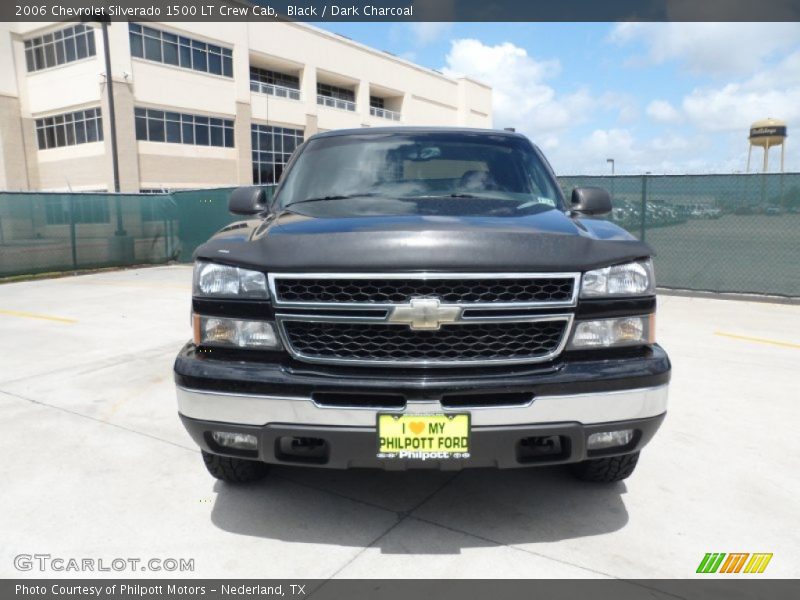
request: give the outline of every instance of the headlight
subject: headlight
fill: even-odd
[[[265,275],[261,272],[208,262],[198,261],[195,265],[193,283],[193,294],[199,296],[269,299],[269,295]]]
[[[653,295],[655,291],[655,280],[651,259],[638,261],[590,271],[583,275],[581,289],[581,298]]]
[[[194,315],[194,342],[198,345],[234,348],[243,348],[267,350],[276,350],[281,348],[281,344],[275,330],[274,324],[266,321],[256,321]]]
[[[647,316],[625,317],[618,318],[577,322],[569,345],[570,349],[580,349],[642,345],[654,342],[654,334],[655,320],[653,315]]]

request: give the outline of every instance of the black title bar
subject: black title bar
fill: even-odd
[[[735,578],[716,578],[712,577],[689,580],[447,580],[440,579],[422,580],[407,579],[401,580],[285,580],[231,579],[216,580],[100,579],[54,579],[0,580],[0,596],[5,600],[169,600],[202,598],[208,600],[390,600],[449,600],[524,599],[575,600],[580,599],[605,600],[767,600],[795,600],[800,592],[800,583],[796,580],[778,580]]]
[[[290,20],[313,22],[359,21],[364,22],[395,21],[422,22],[553,22],[687,21],[758,22],[800,21],[800,1],[795,0],[630,0],[291,0],[3,0],[0,4],[0,21],[57,21],[110,19],[116,21],[152,20],[163,21],[257,21]]]

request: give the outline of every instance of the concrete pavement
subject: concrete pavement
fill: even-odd
[[[604,487],[578,482],[561,468],[465,471],[460,473],[347,471],[277,468],[263,484],[232,488],[207,475],[197,450],[177,419],[171,372],[173,356],[190,335],[189,321],[191,268],[178,265],[0,285],[0,338],[4,352],[0,372],[0,406],[3,492],[0,496],[0,577],[26,576],[14,568],[14,555],[45,552],[55,557],[194,559],[194,572],[170,572],[168,576],[318,578],[341,577],[692,577],[705,552],[774,552],[765,577],[797,577],[796,556],[800,555],[797,463],[800,451],[795,423],[800,422],[800,306],[661,296],[657,335],[674,362],[669,414],[661,431],[645,450],[634,475],[624,483]],[[133,573],[29,573],[33,576],[129,576]],[[145,571],[136,575],[159,577],[166,573]]]

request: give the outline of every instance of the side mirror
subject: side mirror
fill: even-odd
[[[245,187],[239,187],[232,191],[229,197],[228,206],[230,212],[237,215],[252,215],[264,212],[267,208],[267,199],[265,189],[255,186],[247,186]]]
[[[612,212],[612,205],[610,195],[605,189],[597,187],[583,187],[573,189],[571,199],[572,211],[578,213],[585,215],[603,215]]]

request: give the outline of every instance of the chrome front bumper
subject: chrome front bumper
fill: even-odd
[[[377,413],[470,413],[473,427],[577,422],[586,425],[655,417],[667,411],[668,384],[658,386],[626,390],[568,395],[555,395],[537,396],[524,406],[443,408],[438,401],[410,401],[404,409],[383,409],[356,407],[330,407],[317,405],[310,397],[294,397],[239,394],[189,389],[177,387],[179,414],[192,419],[244,425],[292,424],[330,426],[375,427]]]

